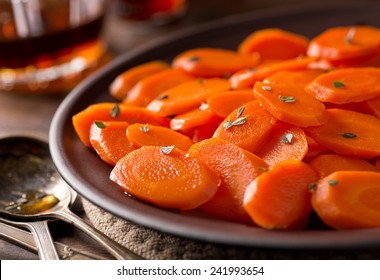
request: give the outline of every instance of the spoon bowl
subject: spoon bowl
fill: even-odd
[[[12,137],[8,138],[0,139],[0,214],[14,219],[18,219],[23,221],[32,220],[60,219],[75,226],[102,245],[117,259],[141,259],[141,257],[128,250],[88,224],[70,210],[70,208],[75,198],[75,192],[69,187],[56,170],[50,154],[48,144],[39,140],[27,137]]]

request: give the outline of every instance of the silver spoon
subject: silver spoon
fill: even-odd
[[[2,159],[3,155],[11,154],[19,157],[18,168],[12,168],[5,164],[10,169],[5,177],[0,173],[0,203],[5,200],[10,201],[15,201],[13,196],[30,197],[34,200],[31,204],[27,199],[23,204],[23,200],[17,202],[11,203],[1,209],[0,212],[19,219],[28,220],[34,220],[59,219],[69,223],[75,226],[102,245],[110,253],[117,259],[143,259],[131,251],[123,247],[93,227],[86,223],[69,209],[72,202],[72,192],[70,188],[60,176],[56,170],[52,161],[47,143],[27,137],[13,137],[9,138],[0,139],[0,171],[3,167]],[[3,183],[4,179],[7,183]]]

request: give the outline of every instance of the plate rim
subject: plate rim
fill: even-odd
[[[152,207],[161,213],[160,219],[142,214],[136,208],[125,214],[120,214],[121,203],[113,204],[109,197],[105,197],[103,193],[87,185],[85,180],[76,176],[76,172],[68,168],[69,161],[64,152],[64,136],[65,122],[62,117],[66,115],[67,108],[72,108],[83,93],[95,86],[98,80],[105,76],[115,76],[118,69],[132,61],[143,54],[171,43],[190,36],[196,36],[199,32],[203,34],[226,26],[237,25],[247,22],[252,22],[270,18],[274,16],[287,16],[314,10],[327,10],[336,9],[352,11],[357,8],[368,9],[369,5],[380,9],[380,3],[362,2],[360,3],[349,3],[342,8],[336,4],[310,4],[293,7],[285,7],[253,11],[234,15],[189,27],[169,34],[119,56],[105,66],[83,81],[66,96],[57,109],[52,119],[49,131],[49,145],[54,164],[64,180],[82,196],[97,206],[121,218],[159,231],[178,236],[208,242],[241,246],[292,249],[300,248],[319,249],[358,248],[380,246],[380,229],[373,229],[338,231],[321,231],[315,230],[294,232],[272,231],[219,220],[200,218],[192,216],[180,215],[167,210],[144,204],[147,208]],[[224,232],[205,232],[204,228],[212,226]],[[245,235],[227,236],[237,230]],[[257,238],[249,238],[248,233],[257,234]],[[188,223],[197,222],[189,228]],[[164,218],[165,228],[161,223]],[[95,201],[96,196],[101,199]],[[352,240],[358,240],[352,244]],[[319,237],[315,238],[317,232]]]

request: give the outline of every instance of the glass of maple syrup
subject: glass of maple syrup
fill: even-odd
[[[0,0],[0,91],[20,92],[37,94],[50,93],[65,93],[74,87],[79,81],[99,67],[106,56],[106,47],[101,38],[101,34],[105,13],[105,0]]]

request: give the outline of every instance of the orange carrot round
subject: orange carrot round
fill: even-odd
[[[127,94],[139,81],[148,76],[161,71],[169,68],[169,65],[167,63],[159,61],[152,61],[142,64],[138,65],[129,69],[118,75],[110,85],[110,92],[113,97],[120,101],[124,99]]]
[[[301,57],[299,58],[286,60],[278,62],[270,63],[259,65],[254,68],[249,68],[238,71],[231,76],[229,80],[233,89],[246,89],[251,87],[258,81],[262,81],[266,78],[280,71],[289,70],[302,70],[307,69],[310,64],[316,61],[316,58],[308,57]]]
[[[307,93],[302,89],[295,87],[290,84],[267,84],[260,82],[255,82],[254,91],[255,96],[265,109],[278,119],[284,122],[298,126],[305,127],[310,126],[321,125],[327,121],[327,113],[323,104]]]
[[[289,159],[276,164],[273,168],[268,171],[263,173],[250,183],[246,190],[244,197],[244,207],[255,223],[260,226],[267,229],[302,229],[306,227],[312,209],[311,204],[311,195],[309,191],[309,185],[317,179],[314,171],[305,163],[293,159]]]
[[[317,99],[323,102],[328,102],[336,104],[343,104],[363,101],[375,98],[380,96],[380,68],[349,68],[345,69],[341,69],[333,71],[320,75],[304,89],[311,94]]]
[[[114,121],[106,122],[96,121],[91,125],[89,137],[91,145],[97,153],[102,160],[114,166],[117,162],[121,158],[135,149],[128,140],[126,136],[126,130],[130,123],[119,121],[121,122]]]
[[[380,120],[373,116],[361,113],[339,109],[328,109],[328,118],[326,123],[320,126],[308,127],[303,130],[318,143],[327,148],[341,155],[349,155],[364,158],[374,158],[380,155]]]
[[[254,153],[265,161],[269,166],[273,166],[280,162],[284,160],[291,159],[302,160],[306,154],[308,150],[308,145],[304,131],[300,128],[295,126],[283,123],[276,123],[267,138],[264,144],[256,151]]]
[[[213,48],[198,48],[196,49],[192,49],[180,54],[173,60],[172,65],[174,69],[180,69],[187,73],[200,78],[211,78],[215,77],[224,78],[228,77],[237,71],[249,67],[256,66],[259,62],[259,57],[247,57],[243,56],[232,50]]]
[[[251,34],[241,42],[238,48],[238,52],[244,55],[258,54],[261,60],[276,59],[285,60],[295,58],[301,55],[305,55],[307,50],[309,41],[306,37],[277,28],[269,28],[267,29],[263,29],[256,31]]]
[[[220,122],[223,120],[215,114],[209,109],[207,104],[203,103],[200,107],[187,112],[183,114],[178,115],[172,118],[170,122],[170,128],[174,130],[184,130],[201,126],[206,125],[216,119]]]
[[[297,87],[303,88],[311,82],[320,75],[324,73],[326,71],[319,69],[308,69],[304,70],[294,71],[286,70],[278,72],[268,77],[263,80],[264,83],[282,83],[291,84]]]
[[[91,145],[89,138],[89,132],[91,126],[95,120],[104,121],[125,121],[131,123],[139,122],[144,123],[149,123],[154,125],[169,126],[169,119],[164,117],[158,116],[144,108],[129,106],[118,103],[112,103],[106,102],[104,103],[99,103],[91,105],[86,108],[73,116],[72,119],[74,128],[77,134],[80,139],[86,146],[90,147]]]
[[[165,127],[151,125],[147,124],[136,123],[128,126],[126,130],[126,137],[134,147],[139,148],[143,146],[169,146],[174,145],[178,148],[187,151],[193,143],[190,138],[180,133]]]
[[[217,174],[201,161],[194,157],[189,157],[184,151],[171,147],[145,146],[130,153],[117,162],[111,173],[110,179],[119,185],[124,191],[133,196],[144,201],[164,208],[184,210],[190,210],[198,207],[210,199],[216,192],[220,184],[220,180]]]
[[[246,212],[243,207],[243,198],[247,185],[268,167],[264,161],[255,155],[230,143],[217,138],[211,138],[193,145],[189,151],[189,156],[197,157],[218,173],[221,179],[221,183],[215,195],[208,201],[199,207],[205,212],[213,216],[232,221],[242,223],[252,223],[252,221]]]
[[[262,108],[258,101],[255,100],[244,105],[234,110],[219,126],[214,133],[213,137],[221,138],[249,151],[254,152],[267,138],[277,120],[269,112]]]
[[[199,107],[201,103],[206,101],[206,99],[214,94],[230,89],[230,84],[227,80],[219,78],[212,78],[210,79],[200,79],[183,83],[168,90],[147,105],[147,109],[162,116],[171,116],[184,113],[192,109]]]
[[[356,229],[380,227],[380,172],[358,171],[339,171],[333,173],[319,181],[313,192],[312,199],[313,208],[324,223],[336,229]]]
[[[123,101],[124,104],[143,107],[147,106],[150,102],[156,98],[165,91],[184,82],[192,80],[193,78],[180,71],[172,69],[167,69],[154,74],[148,76],[136,83],[127,93]]]
[[[353,66],[364,61],[368,60],[377,54],[380,50],[380,32],[378,28],[367,26],[342,26],[340,27],[329,28],[311,40],[307,52],[308,55],[314,57],[319,57],[327,60],[334,66]]]
[[[225,118],[235,109],[244,105],[244,104],[254,100],[255,98],[251,89],[247,90],[233,90],[229,91],[221,92],[208,98],[206,101],[208,105],[210,110],[219,116]]]
[[[325,155],[320,155],[316,157],[308,163],[310,166],[317,174],[319,179],[323,178],[337,171],[346,171],[350,170],[355,171],[370,171],[375,172],[380,171],[376,167],[367,161],[362,159],[350,156],[344,156],[336,154],[323,154]]]

